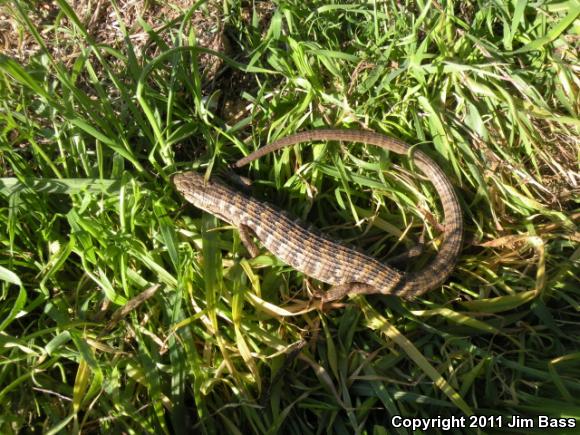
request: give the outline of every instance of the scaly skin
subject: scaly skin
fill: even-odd
[[[407,298],[413,298],[440,286],[447,278],[453,269],[462,245],[462,215],[458,200],[451,184],[441,169],[429,156],[418,150],[412,153],[414,163],[432,182],[441,199],[445,219],[444,240],[438,253],[431,263],[420,271],[404,274],[356,250],[349,248],[322,235],[312,233],[270,205],[259,201],[216,180],[205,181],[202,175],[193,171],[174,175],[173,181],[178,191],[192,204],[236,226],[244,233],[250,229],[268,250],[296,269],[315,279],[334,285],[323,297],[324,301],[338,300],[348,293],[370,294],[374,293],[391,294]],[[235,163],[234,167],[240,167],[273,151],[303,142],[326,141],[346,141],[370,144],[401,154],[407,154],[411,147],[405,143],[374,132],[350,130],[326,129],[301,132],[281,139],[261,148]]]

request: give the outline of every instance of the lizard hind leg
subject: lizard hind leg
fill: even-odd
[[[339,284],[331,287],[322,297],[322,302],[329,302],[339,300],[346,296],[348,294],[371,294],[380,292],[376,288],[368,284],[357,282],[351,282],[349,283]]]
[[[423,229],[418,241],[418,242],[407,251],[403,253],[390,258],[384,261],[385,264],[403,269],[405,268],[406,263],[421,255],[423,253],[425,246],[425,241],[426,229],[424,226]]]

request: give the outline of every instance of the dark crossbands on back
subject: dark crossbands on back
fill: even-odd
[[[463,221],[458,199],[450,182],[439,166],[427,155],[418,149],[411,153],[414,164],[432,183],[440,198],[444,216],[443,241],[434,259],[422,270],[404,273],[354,249],[348,247],[324,235],[309,231],[301,224],[269,204],[262,202],[215,179],[206,180],[202,174],[193,171],[174,174],[173,183],[186,200],[197,207],[214,215],[238,228],[242,241],[252,256],[258,255],[258,249],[251,238],[254,234],[268,250],[295,269],[313,278],[333,286],[321,297],[324,302],[337,300],[348,294],[370,294],[377,293],[395,295],[405,298],[413,298],[440,286],[453,270],[462,245]],[[241,167],[273,151],[304,142],[329,141],[343,141],[363,143],[380,147],[398,154],[409,154],[410,146],[402,141],[369,131],[330,129],[323,129],[301,132],[285,137],[263,147],[235,163],[233,167]]]

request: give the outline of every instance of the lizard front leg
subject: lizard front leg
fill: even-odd
[[[259,255],[259,249],[252,239],[252,235],[253,233],[249,226],[243,224],[239,224],[238,228],[240,236],[241,241],[248,251],[252,259]]]

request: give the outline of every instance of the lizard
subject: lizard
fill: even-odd
[[[172,180],[176,188],[188,202],[237,227],[242,241],[252,256],[258,255],[258,249],[251,238],[253,233],[267,249],[287,264],[308,276],[333,286],[320,298],[325,302],[338,300],[349,294],[389,294],[409,299],[419,296],[441,285],[453,270],[462,245],[463,223],[460,205],[453,187],[443,171],[428,155],[418,149],[411,153],[414,164],[433,184],[441,200],[445,220],[443,235],[444,239],[434,259],[422,270],[404,273],[365,254],[333,240],[328,236],[307,230],[304,226],[268,203],[262,202],[216,179],[207,180],[200,173],[193,171],[174,174]],[[403,141],[367,130],[327,129],[317,129],[292,134],[260,148],[231,165],[239,168],[273,151],[304,142],[327,141],[348,141],[374,145],[399,154],[409,154],[412,148]]]

